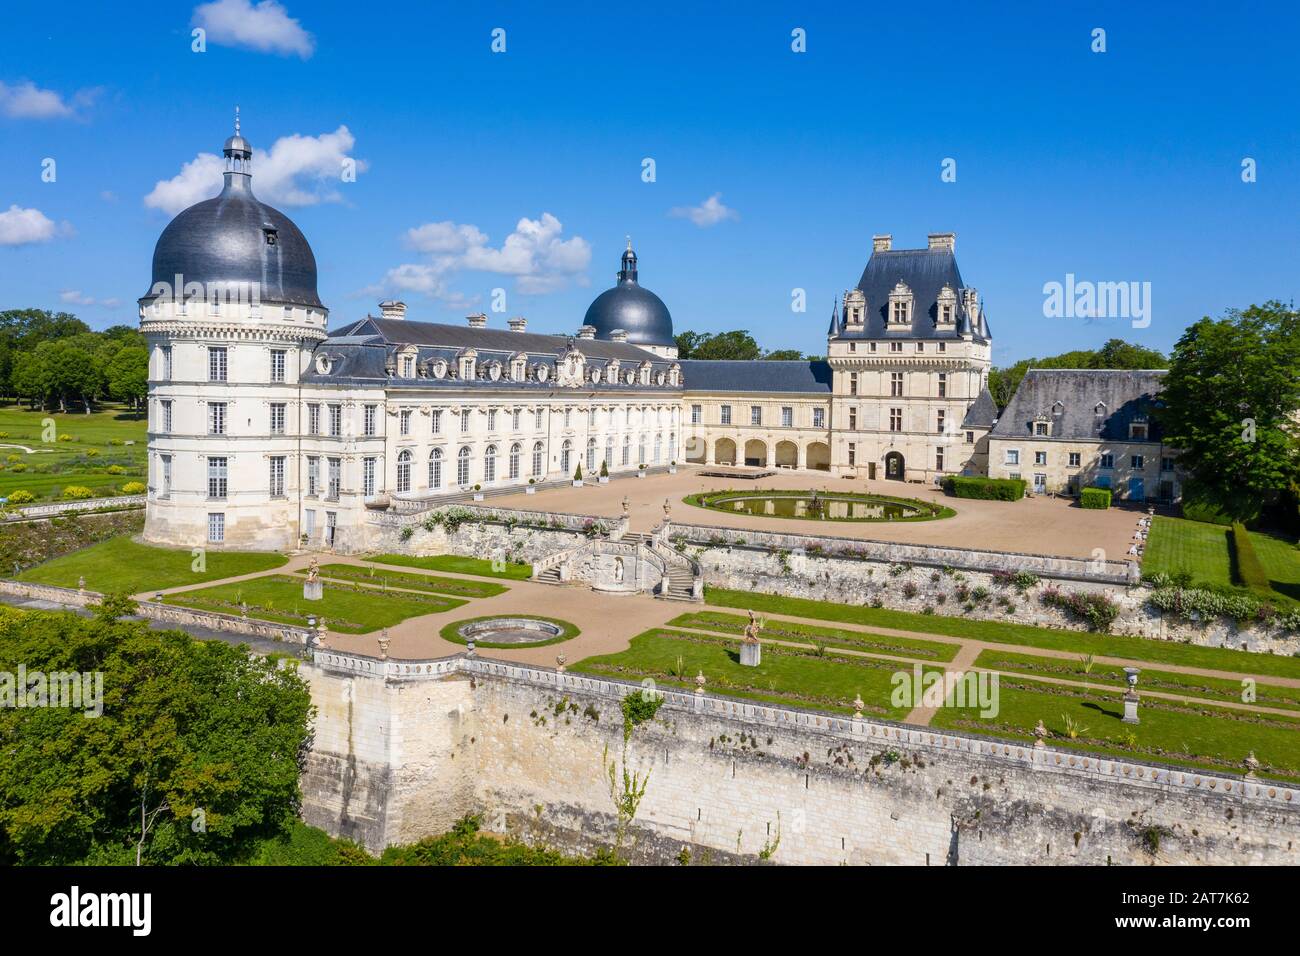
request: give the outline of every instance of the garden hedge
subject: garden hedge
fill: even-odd
[[[1112,493],[1110,489],[1098,487],[1084,487],[1080,495],[1080,507],[1087,509],[1097,509],[1104,510],[1110,508],[1112,501]]]
[[[1257,595],[1266,597],[1271,595],[1272,589],[1270,579],[1259,558],[1245,526],[1240,522],[1234,522],[1231,529],[1231,539],[1236,573],[1239,583]]]
[[[956,497],[972,499],[1015,501],[1024,497],[1027,483],[1024,479],[1000,479],[966,476],[950,476],[944,479],[944,490]]]

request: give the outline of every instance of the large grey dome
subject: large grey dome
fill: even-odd
[[[639,285],[637,279],[636,256],[630,245],[622,258],[623,269],[618,273],[618,284],[597,297],[587,309],[584,324],[595,328],[597,338],[608,339],[613,331],[621,329],[627,332],[629,343],[642,345],[673,346],[674,342],[672,319],[669,310],[658,296]]]
[[[202,283],[205,296],[214,289],[256,283],[261,301],[322,308],[317,291],[317,273],[314,255],[304,235],[284,213],[256,199],[251,189],[251,146],[238,134],[227,141],[224,151],[227,161],[223,190],[217,197],[197,203],[178,214],[163,231],[155,247],[152,266],[152,284],[165,283],[170,289],[180,276],[183,284]]]

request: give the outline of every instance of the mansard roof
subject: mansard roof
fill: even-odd
[[[997,407],[989,389],[985,387],[981,391],[966,413],[961,425],[962,429],[991,429],[999,417]]]
[[[831,390],[831,370],[829,362],[809,360],[788,361],[708,360],[684,360],[680,362],[687,391],[732,392],[779,392],[829,394]]]
[[[965,286],[957,266],[954,252],[949,246],[923,249],[877,250],[872,253],[857,286],[865,295],[867,307],[865,321],[860,329],[846,327],[842,314],[836,334],[841,338],[864,339],[958,339],[969,330],[974,341],[985,344],[991,337],[986,314],[980,327],[974,327],[961,293]],[[888,322],[889,296],[901,282],[909,289],[914,298],[909,324],[890,326]],[[951,328],[938,329],[938,299],[945,286],[950,287],[955,296],[956,321]]]
[[[1050,438],[1054,440],[1129,442],[1129,425],[1136,421],[1147,420],[1149,441],[1161,442],[1162,431],[1152,412],[1162,406],[1159,397],[1165,370],[1102,370],[1030,369],[1025,375],[1010,402],[990,434],[995,439],[1033,438],[1034,422],[1046,420],[1052,423]]]

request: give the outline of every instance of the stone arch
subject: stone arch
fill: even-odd
[[[707,441],[696,434],[685,438],[683,450],[686,462],[705,463],[707,459]]]
[[[751,439],[745,442],[744,451],[744,464],[750,466],[765,466],[767,462],[767,446],[765,442],[759,439]]]
[[[896,450],[885,455],[884,460],[884,475],[886,479],[904,481],[906,474],[906,468],[904,456]]]
[[[718,464],[734,465],[737,461],[737,450],[735,441],[730,438],[722,438],[715,441],[714,452],[714,461]]]
[[[798,467],[798,447],[793,441],[783,440],[777,442],[775,448],[775,462],[777,466],[793,468]]]
[[[811,469],[829,471],[831,459],[829,446],[823,442],[812,442],[806,448],[805,467]]]

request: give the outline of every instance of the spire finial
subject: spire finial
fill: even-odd
[[[627,243],[627,250],[630,251],[632,250],[632,242],[630,234],[625,236]]]
[[[238,105],[235,106],[235,135],[240,135],[240,109]]]

